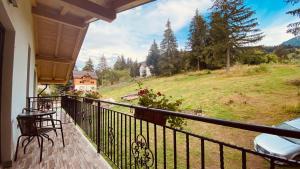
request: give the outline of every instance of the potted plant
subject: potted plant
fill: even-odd
[[[81,90],[73,89],[75,90],[71,90],[67,91],[67,94],[71,96],[80,97],[83,95],[83,91]]]
[[[87,103],[88,103],[92,104],[95,99],[97,99],[101,98],[101,97],[100,93],[96,91],[93,91],[89,90],[91,91],[86,91],[85,93],[85,97],[84,101]]]
[[[180,106],[182,103],[182,99],[173,100],[171,96],[168,97],[160,92],[156,92],[152,89],[142,88],[140,84],[139,83],[140,87],[138,94],[139,97],[138,104],[145,107],[152,108],[168,110],[174,111],[178,111]],[[185,126],[185,122],[182,118],[171,116],[166,115],[163,113],[158,112],[143,108],[135,108],[135,115],[134,113],[135,118],[140,119],[147,121],[152,122],[159,125],[166,125],[167,120],[171,127],[178,128],[182,128],[184,124]]]

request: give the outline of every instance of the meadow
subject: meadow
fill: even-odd
[[[169,77],[155,77],[144,79],[138,79],[143,83],[145,87],[153,89],[171,96],[175,99],[181,98],[184,100],[181,109],[182,112],[221,119],[230,120],[254,124],[259,124],[271,126],[287,120],[295,118],[300,116],[300,96],[299,91],[300,69],[300,65],[282,64],[267,64],[269,65],[250,66],[238,65],[234,67],[228,73],[224,70],[218,70],[214,71],[206,70],[184,73]],[[251,132],[235,129],[227,128],[220,126],[192,121],[187,121],[187,126],[183,127],[186,131],[216,139],[228,143],[253,149],[253,139],[260,133]],[[119,102],[127,102],[120,98],[128,94],[137,93],[138,86],[136,81],[132,81],[111,86],[99,88],[103,98],[112,98]],[[241,158],[240,152],[228,149],[225,149],[225,167],[230,169],[241,168]],[[206,162],[207,168],[219,168],[218,146],[208,144],[206,151],[208,155]],[[269,167],[267,161],[261,158],[249,156],[248,161],[249,168],[255,168],[260,169]],[[199,150],[198,148],[191,151],[191,168],[199,168]],[[182,154],[182,158],[185,159],[184,153],[186,148],[178,148],[178,154]],[[185,168],[184,160],[178,163],[178,168]],[[178,137],[177,143],[185,143],[184,137]],[[171,162],[173,156],[171,151],[167,153],[167,157]],[[168,142],[172,142],[172,133],[167,133]],[[191,140],[191,146],[198,146],[197,140]],[[162,153],[158,151],[158,159],[161,159]],[[133,101],[129,104],[136,104],[138,101]],[[122,111],[130,111],[120,108],[116,108]],[[172,163],[168,163],[168,167],[172,168]],[[172,148],[172,144],[169,144],[168,150]],[[290,168],[281,165],[279,168]],[[158,145],[160,150],[162,145]]]

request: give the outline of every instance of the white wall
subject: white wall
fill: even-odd
[[[77,90],[81,90],[85,91],[94,90],[94,92],[97,88],[97,86],[95,85],[76,85],[73,87]]]
[[[16,116],[22,111],[22,108],[26,106],[27,63],[28,56],[28,46],[31,46],[31,58],[30,63],[31,63],[29,92],[29,96],[33,96],[34,90],[34,80],[35,58],[33,24],[33,20],[31,12],[31,0],[22,0],[18,1],[18,8],[13,7],[7,0],[0,0],[0,20],[9,35],[5,37],[4,57],[3,65],[4,63],[4,75],[2,79],[3,86],[1,100],[2,105],[1,110],[1,133],[3,134],[1,137],[1,155],[2,161],[8,161],[12,157],[19,132],[17,126]],[[5,136],[3,133],[4,130]]]

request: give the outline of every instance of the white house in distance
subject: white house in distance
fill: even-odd
[[[152,76],[151,71],[149,66],[146,66],[148,65],[144,62],[142,62],[140,68],[139,69],[140,77],[148,77]]]
[[[73,71],[73,85],[75,90],[80,90],[84,91],[93,90],[97,90],[97,76],[95,72],[81,71]]]

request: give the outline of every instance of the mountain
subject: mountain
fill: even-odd
[[[295,37],[289,40],[282,43],[282,45],[287,46],[300,47],[300,37],[298,36],[299,37]]]

